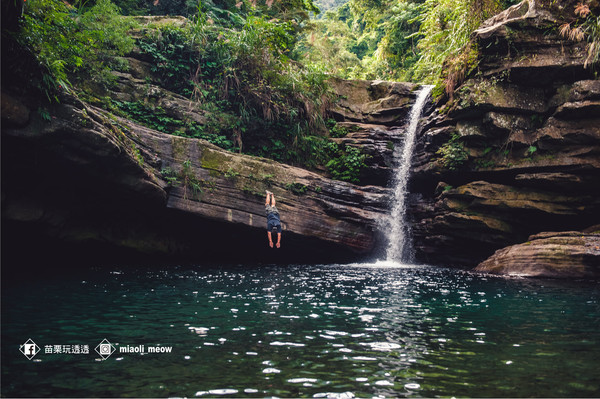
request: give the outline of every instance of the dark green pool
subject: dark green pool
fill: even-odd
[[[371,265],[296,266],[235,267],[107,268],[84,272],[66,272],[38,277],[33,274],[2,285],[2,396],[277,397],[467,396],[473,397],[600,397],[600,287],[597,283],[493,278],[452,270],[418,266],[400,267],[375,267]],[[18,349],[30,338],[41,350],[29,361]],[[94,350],[105,339],[116,350],[104,359]],[[142,344],[146,354],[121,352],[122,348],[141,349]]]

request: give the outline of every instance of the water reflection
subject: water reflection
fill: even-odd
[[[599,289],[595,284],[580,284],[576,290],[555,282],[499,279],[474,275],[465,272],[410,265],[386,264],[243,268],[235,267],[205,270],[185,268],[158,271],[122,269],[114,273],[99,271],[78,281],[29,282],[27,291],[16,285],[3,292],[2,380],[11,382],[1,393],[8,395],[61,396],[238,396],[328,397],[387,396],[598,396],[600,376],[596,364],[600,354]],[[173,346],[173,354],[142,356],[122,353],[103,362],[57,355],[39,357],[38,368],[21,356],[12,355],[23,337],[31,335],[41,343],[95,342],[106,337],[117,346],[145,344]]]

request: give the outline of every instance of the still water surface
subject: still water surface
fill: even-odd
[[[446,269],[418,266],[388,267],[380,265],[289,266],[175,267],[161,269],[117,268],[78,272],[7,284],[2,291],[2,396],[271,397],[399,397],[467,396],[472,397],[600,397],[600,288],[597,283],[495,278]],[[120,353],[125,346],[172,347],[171,353]],[[18,347],[30,337],[41,349],[34,359],[27,360]],[[104,361],[93,349],[105,338],[117,349]],[[90,354],[54,354],[58,345],[70,347],[89,345]]]

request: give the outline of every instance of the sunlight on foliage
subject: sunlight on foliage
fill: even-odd
[[[516,2],[512,0],[352,0],[336,9],[325,13],[325,17],[317,21],[301,43],[304,53],[303,62],[316,62],[330,73],[344,78],[365,79],[379,79],[430,83],[437,86],[437,93],[454,85],[475,65],[474,48],[470,39],[471,33],[486,19]]]
[[[39,60],[50,72],[39,84],[50,99],[57,90],[69,89],[76,81],[92,80],[100,84],[108,84],[112,78],[109,72],[116,56],[124,54],[132,49],[134,41],[127,33],[134,24],[121,18],[117,7],[108,0],[98,0],[96,4],[83,14],[78,13],[76,9],[59,0],[31,0],[26,3],[22,29],[17,39],[36,54]]]

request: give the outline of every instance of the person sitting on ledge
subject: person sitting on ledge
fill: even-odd
[[[267,233],[270,247],[273,248],[272,234],[277,233],[277,240],[276,247],[280,249],[281,241],[281,237],[282,229],[280,221],[280,216],[278,210],[275,205],[276,205],[276,201],[272,192],[266,190],[266,197],[265,208],[267,216]]]

